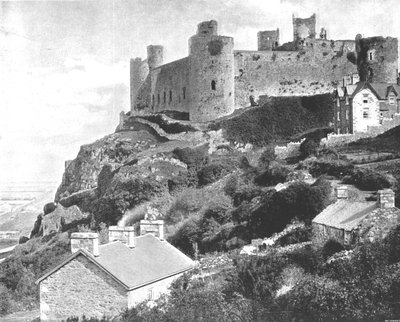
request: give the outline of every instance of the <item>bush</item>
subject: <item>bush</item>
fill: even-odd
[[[287,177],[290,172],[291,171],[287,168],[279,165],[275,165],[275,166],[268,168],[270,169],[265,170],[254,178],[254,182],[258,185],[263,186],[267,186],[276,185],[276,184],[285,182]]]
[[[304,159],[310,156],[311,155],[316,155],[320,145],[320,141],[312,139],[308,139],[308,138],[301,143],[300,148],[300,154],[302,159]]]
[[[344,250],[344,246],[338,241],[334,239],[329,239],[324,245],[322,251],[322,255],[325,260],[327,259],[336,253],[340,252],[340,251]]]
[[[217,164],[209,164],[204,166],[199,170],[197,174],[198,178],[198,182],[200,186],[202,186],[213,183],[215,182],[229,173],[233,170],[229,165]]]
[[[197,174],[200,169],[205,165],[209,163],[209,160],[206,146],[202,146],[194,149],[189,148],[185,148],[181,149],[177,147],[173,152],[176,158],[188,165],[188,182],[189,186],[197,186],[198,182],[198,178]]]
[[[268,146],[262,153],[259,158],[258,162],[258,166],[264,168],[268,168],[270,163],[276,159],[275,150],[275,146]]]
[[[352,174],[354,167],[351,163],[345,161],[339,160],[323,160],[311,159],[300,163],[299,166],[300,169],[307,169],[314,177],[318,177],[324,175],[333,176],[337,178],[343,178],[344,176]]]
[[[386,188],[390,188],[392,184],[391,179],[386,175],[369,169],[359,168],[354,170],[351,174],[343,179],[343,183],[353,184],[360,189],[369,191],[378,190]]]

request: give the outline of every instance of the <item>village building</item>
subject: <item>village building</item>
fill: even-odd
[[[391,189],[379,190],[377,193],[378,197],[378,201],[354,201],[348,199],[348,186],[338,186],[336,189],[337,201],[327,207],[318,215],[312,221],[314,240],[319,243],[323,243],[330,239],[334,239],[346,245],[350,245],[366,241],[375,241],[384,238],[392,228],[397,226],[400,222],[400,209],[395,207],[395,197],[394,193]]]
[[[134,237],[134,227],[109,227],[109,244],[99,245],[98,233],[71,233],[71,256],[45,274],[37,282],[40,288],[40,315],[41,321],[58,321],[65,320],[69,317],[92,317],[115,316],[145,300],[155,300],[161,295],[167,293],[169,287],[174,280],[193,268],[193,261],[173,246],[163,239],[163,234],[159,232],[164,228],[157,221],[155,229],[149,229],[151,223],[147,222],[146,230],[150,230],[156,234],[146,234],[138,237]]]
[[[400,86],[396,84],[364,81],[357,82],[358,77],[348,76],[343,80],[343,86],[337,88],[334,94],[334,101],[333,105],[334,113],[334,130],[336,134],[350,134],[371,131],[371,127],[380,126],[385,119],[393,119],[395,115],[400,113]]]

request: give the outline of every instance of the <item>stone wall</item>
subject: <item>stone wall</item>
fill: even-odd
[[[188,57],[155,68],[151,71],[151,95],[150,102],[151,110],[155,112],[166,110],[173,110],[187,112],[189,105],[189,58]]]
[[[327,147],[332,147],[347,144],[353,142],[363,138],[368,138],[375,137],[391,129],[392,128],[400,125],[400,114],[395,114],[393,118],[387,119],[383,119],[382,124],[375,126],[368,126],[366,132],[360,132],[352,134],[328,134],[327,138],[323,138],[321,141],[321,145]]]
[[[311,95],[333,92],[336,84],[340,82],[344,75],[351,74],[357,72],[356,66],[347,59],[347,53],[354,49],[354,42],[348,41],[344,41],[332,42],[328,40],[310,40],[305,50],[299,51],[234,51],[235,67],[235,104],[236,108],[250,105],[249,96],[259,97],[261,95],[278,96]]]
[[[314,223],[312,224],[313,234],[313,241],[318,244],[323,244],[330,239],[333,239],[345,244],[351,244],[353,241],[353,234],[349,231],[345,231],[344,229],[340,229],[320,224]]]
[[[258,46],[258,51],[272,50],[279,46],[279,29],[276,30],[262,31],[257,32]]]
[[[112,278],[82,255],[78,255],[77,257],[62,267],[44,280],[40,282],[40,315],[41,321],[60,321],[68,317],[75,316],[81,317],[84,315],[88,317],[116,316],[127,308],[128,303],[127,294],[123,287],[115,281]]]
[[[307,18],[298,18],[292,17],[293,25],[293,39],[296,43],[302,39],[307,38],[315,38],[316,30],[316,16],[314,13],[311,17]]]
[[[362,81],[370,80],[369,81],[377,82],[396,83],[398,75],[397,73],[398,67],[398,42],[397,38],[387,37],[388,38],[380,37],[361,38],[358,34],[356,38],[357,56],[357,63],[361,82]]]
[[[148,300],[155,300],[163,294],[167,294],[169,291],[168,289],[173,281],[181,276],[183,274],[178,274],[171,277],[166,278],[151,284],[133,290],[128,292],[128,307],[130,308],[141,302]]]
[[[274,151],[277,159],[279,159],[283,160],[289,158],[298,157],[300,154],[300,146],[304,139],[298,142],[290,142],[285,146],[276,146]]]

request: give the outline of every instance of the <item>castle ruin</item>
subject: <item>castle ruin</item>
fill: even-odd
[[[282,45],[279,44],[279,29],[258,32],[258,51],[234,50],[234,38],[219,35],[217,22],[213,20],[202,22],[198,25],[197,33],[189,39],[189,56],[163,65],[163,46],[150,45],[147,49],[147,59],[136,58],[131,60],[131,114],[143,110],[147,112],[157,112],[170,110],[188,113],[191,121],[208,121],[231,113],[238,108],[253,104],[260,95],[278,96],[311,95],[332,92],[345,75],[357,73],[356,59],[349,59],[355,57],[356,45],[355,40],[326,40],[326,30],[322,28],[319,39],[316,35],[316,17],[314,13],[309,19],[293,18],[293,41]]]

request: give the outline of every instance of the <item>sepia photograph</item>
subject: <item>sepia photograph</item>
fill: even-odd
[[[331,321],[400,322],[400,78],[399,67],[400,1],[391,0],[0,0],[0,322],[327,322]]]

